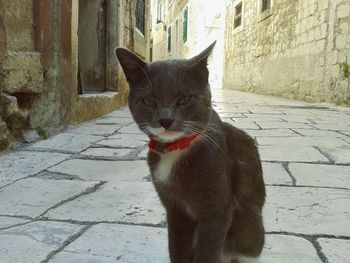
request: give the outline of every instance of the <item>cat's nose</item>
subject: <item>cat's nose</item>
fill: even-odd
[[[174,119],[161,119],[158,121],[161,125],[161,126],[165,128],[166,129],[168,129],[174,121]]]

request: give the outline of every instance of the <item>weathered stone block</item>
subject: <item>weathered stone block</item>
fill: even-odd
[[[0,104],[1,106],[0,111],[0,115],[4,116],[2,117],[8,116],[12,114],[17,113],[19,110],[17,100],[17,98],[13,96],[11,96],[5,93],[0,93]]]
[[[267,200],[263,212],[266,231],[278,231],[313,235],[317,234],[340,235],[344,236],[349,235],[350,229],[348,226],[350,223],[350,219],[347,215],[350,207],[350,198],[348,190],[333,189],[306,187],[289,187],[267,186]]]
[[[41,63],[41,57],[39,53],[35,52],[9,52],[8,56],[6,56],[2,62],[2,67],[1,71],[2,79],[2,85],[0,88],[3,91],[11,94],[12,93],[20,92],[27,93],[41,93],[43,88],[43,71]]]
[[[30,146],[29,149],[37,150],[60,151],[64,151],[70,153],[77,153],[88,148],[91,143],[98,141],[103,139],[105,137],[95,135],[83,134],[77,134],[63,133],[55,136],[46,140],[35,143]]]
[[[326,256],[330,263],[343,263],[348,261],[349,259],[350,244],[350,240],[345,239],[321,238],[316,241],[320,244],[322,251]]]
[[[79,195],[83,192],[93,188],[98,182],[91,182],[76,180],[49,180],[33,178],[29,178],[20,180],[6,187],[0,191],[0,196],[1,200],[6,200],[6,202],[0,202],[0,215],[37,217],[53,206],[64,200],[68,199],[76,195]]]
[[[76,199],[48,212],[45,216],[51,219],[71,220],[97,222],[113,222],[133,224],[141,224],[156,225],[163,224],[165,220],[165,210],[162,206],[152,183],[148,182],[109,182],[102,186],[95,192],[88,195],[83,195]]]
[[[1,150],[7,147],[8,143],[7,139],[8,137],[8,133],[9,135],[7,128],[6,123],[2,121],[1,115],[0,117],[0,150]]]
[[[336,39],[336,48],[339,49],[344,49],[346,46],[346,41],[345,36],[339,35]]]
[[[3,0],[4,14],[6,29],[7,46],[8,50],[21,51],[23,50],[30,51],[34,50],[34,23],[33,1],[29,0],[8,0],[4,1]]]
[[[28,176],[33,175],[55,164],[60,162],[69,157],[69,155],[57,153],[38,152],[20,151],[12,152],[5,155],[0,156],[0,187],[15,181],[21,178]]]
[[[64,243],[67,240],[72,236],[81,230],[82,226],[67,223],[55,222],[34,222],[24,225],[0,231],[0,257],[2,262],[11,263],[16,263],[21,262],[32,263],[43,262],[49,253],[59,249]]]
[[[149,169],[145,161],[113,161],[91,160],[71,159],[50,168],[49,169],[50,172],[55,172],[79,176],[81,178],[87,180],[110,181],[142,181],[144,177],[149,176]]]
[[[52,262],[55,263],[65,262],[70,263],[89,262],[100,263],[125,262],[136,262],[143,263],[147,262],[158,263],[169,263],[169,258],[167,244],[167,232],[165,228],[159,228],[140,226],[133,226],[114,224],[107,224],[103,223],[92,227],[82,237],[68,245],[65,249],[54,257]]]
[[[348,4],[342,4],[338,6],[337,11],[337,16],[339,19],[342,18],[349,17],[350,15],[350,5]]]

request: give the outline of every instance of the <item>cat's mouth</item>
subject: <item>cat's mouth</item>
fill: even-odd
[[[149,127],[148,129],[154,139],[159,141],[162,142],[167,143],[175,141],[182,138],[187,135],[184,132],[172,131],[164,129],[163,127],[159,128],[155,128]]]

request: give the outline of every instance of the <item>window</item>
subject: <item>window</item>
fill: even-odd
[[[171,36],[172,29],[171,31],[171,26],[169,26],[168,29],[168,52],[171,52],[172,45],[171,44],[172,39]]]
[[[261,12],[263,12],[271,8],[271,0],[262,0],[262,5]]]
[[[235,6],[234,23],[234,29],[242,25],[242,2],[241,2]]]
[[[186,42],[188,37],[188,7],[186,7],[183,14],[183,42]]]
[[[162,19],[162,3],[158,0],[157,9],[157,21],[161,21]]]
[[[135,16],[136,14],[136,27],[143,35],[145,32],[145,0],[137,0],[136,5]]]

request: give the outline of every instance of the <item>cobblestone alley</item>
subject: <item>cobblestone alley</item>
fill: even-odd
[[[24,146],[14,151],[2,153],[0,159],[0,262],[7,263],[72,263],[91,262],[109,263],[113,262],[158,263],[169,262],[167,247],[166,224],[163,209],[148,177],[148,168],[145,160],[147,152],[147,139],[136,127],[128,110],[124,108],[89,122],[73,127],[47,140]],[[326,104],[311,104],[279,98],[255,95],[231,91],[215,94],[214,104],[223,119],[244,130],[256,138],[263,163],[264,174],[267,187],[267,200],[264,210],[264,220],[267,232],[265,248],[261,259],[261,263],[349,263],[350,250],[350,109]]]

